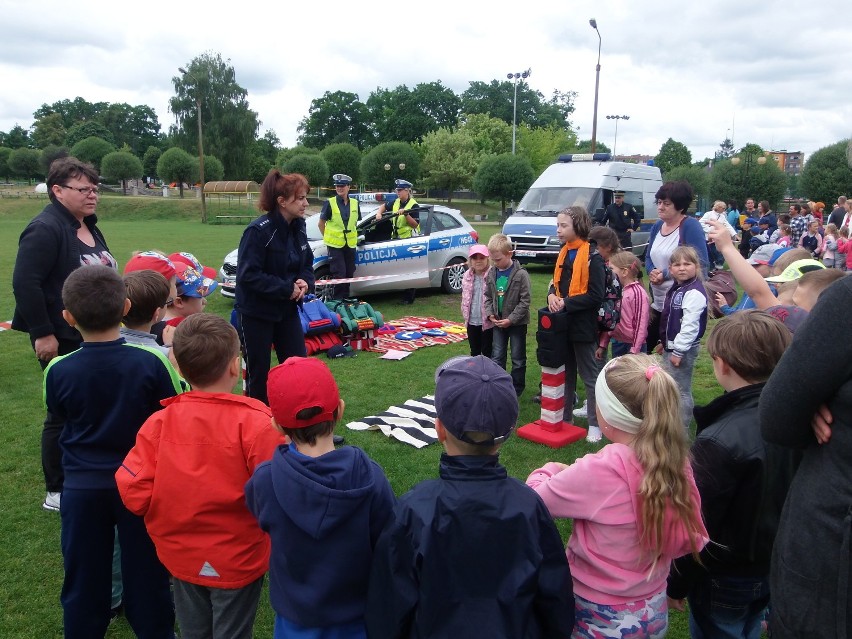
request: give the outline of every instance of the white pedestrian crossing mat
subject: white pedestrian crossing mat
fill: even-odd
[[[371,430],[379,430],[386,436],[416,447],[421,448],[437,441],[437,434],[435,428],[436,410],[435,412],[434,396],[429,395],[421,398],[409,400],[400,406],[391,406],[385,411],[377,415],[365,417],[360,421],[346,423],[347,428],[358,431]]]

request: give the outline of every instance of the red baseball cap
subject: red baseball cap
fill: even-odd
[[[127,263],[124,269],[124,274],[136,271],[145,270],[152,270],[161,274],[168,280],[175,277],[176,273],[176,269],[172,261],[164,255],[154,251],[142,251],[134,254]]]
[[[211,267],[202,266],[201,264],[194,255],[188,252],[177,252],[169,255],[169,259],[174,263],[182,263],[192,267],[206,278],[216,280],[217,278],[217,271]]]
[[[315,358],[290,357],[282,364],[270,369],[267,384],[268,401],[273,417],[280,426],[291,429],[300,429],[323,422],[334,420],[334,412],[338,409],[340,401],[338,386],[328,366],[322,361]],[[296,416],[303,409],[318,407],[322,410],[316,415],[308,419],[300,419]]]

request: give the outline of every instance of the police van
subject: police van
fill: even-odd
[[[554,263],[561,247],[556,231],[556,215],[567,206],[582,205],[594,219],[602,216],[605,209],[613,200],[613,191],[624,191],[624,203],[632,205],[642,216],[641,230],[632,234],[634,253],[641,254],[648,239],[650,228],[657,220],[655,195],[662,183],[660,169],[654,166],[613,161],[609,153],[593,154],[568,154],[560,156],[557,162],[548,167],[536,180],[519,203],[516,209],[503,225],[503,230],[515,247],[514,256],[522,263]]]

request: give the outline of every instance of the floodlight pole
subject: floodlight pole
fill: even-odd
[[[203,138],[201,112],[201,96],[196,76],[192,76],[195,81],[195,87],[198,126],[198,144],[200,189],[202,223],[207,224],[207,218],[206,201],[204,189],[205,183],[205,175],[203,145]],[[179,71],[185,75],[191,75],[183,68],[179,66]]]
[[[591,143],[591,153],[595,153],[596,149],[597,120],[598,106],[599,79],[601,66],[600,61],[601,47],[602,41],[600,33],[597,26],[596,20],[593,18],[588,21],[599,37],[599,42],[598,55],[596,69],[595,93],[594,102],[593,127]]]

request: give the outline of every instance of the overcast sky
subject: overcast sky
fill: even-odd
[[[712,156],[727,135],[738,148],[751,141],[769,149],[811,152],[852,135],[852,36],[845,25],[850,0],[791,1],[707,0],[697,3],[669,0],[574,0],[567,2],[532,0],[508,3],[435,0],[431,2],[290,2],[263,0],[116,3],[81,0],[75,2],[0,0],[3,27],[0,39],[0,132],[33,125],[32,113],[43,104],[80,96],[86,100],[148,105],[155,110],[164,132],[174,118],[167,108],[177,70],[204,52],[218,53],[232,64],[264,131],[273,129],[284,146],[295,146],[299,121],[306,116],[312,99],[337,90],[353,92],[365,103],[372,90],[437,81],[461,94],[472,82],[506,78],[507,73],[532,69],[529,85],[549,98],[554,89],[577,92],[576,110],[571,119],[581,139],[591,138],[598,37],[588,20],[596,17],[602,40],[597,139],[613,147],[616,122],[605,115],[629,115],[618,126],[617,153],[654,155],[669,136],[687,145],[695,159]]]

